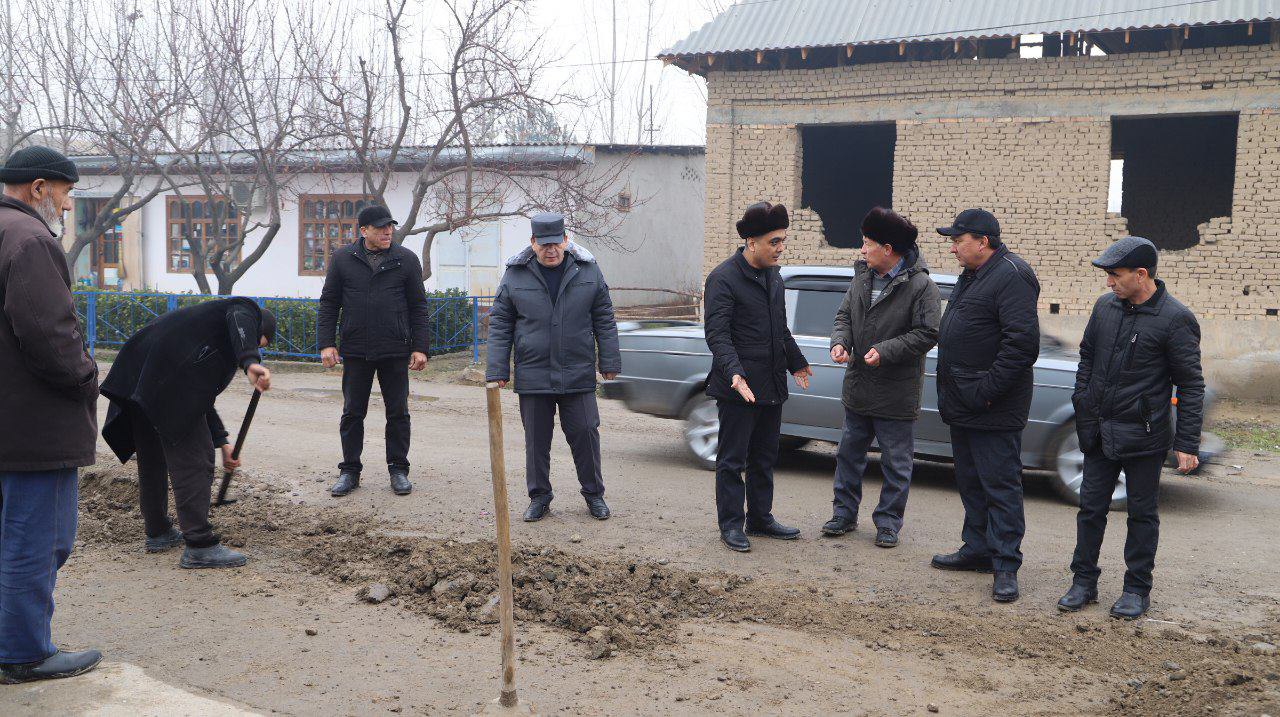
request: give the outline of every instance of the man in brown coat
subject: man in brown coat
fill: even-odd
[[[70,291],[70,279],[63,251],[50,226],[61,225],[63,213],[71,208],[70,192],[79,177],[74,162],[52,149],[35,146],[15,151],[0,170],[3,194],[0,198],[0,352],[0,684],[71,676],[90,670],[102,659],[98,651],[62,652],[51,642],[52,595],[56,574],[72,550],[77,520],[77,468],[95,462],[97,368],[85,351]]]

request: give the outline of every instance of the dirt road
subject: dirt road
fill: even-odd
[[[546,714],[929,714],[931,704],[941,714],[1280,714],[1280,658],[1258,643],[1280,644],[1280,547],[1274,521],[1280,507],[1280,461],[1271,454],[1236,453],[1198,479],[1168,476],[1161,494],[1163,530],[1151,619],[1138,624],[1111,622],[1104,611],[1120,590],[1124,520],[1115,513],[1104,550],[1102,603],[1078,615],[1059,616],[1053,604],[1068,584],[1075,512],[1058,501],[1044,480],[1029,478],[1021,601],[1002,607],[989,601],[990,577],[931,570],[929,556],[956,548],[962,512],[946,466],[918,464],[900,548],[876,549],[866,516],[860,531],[839,539],[820,538],[817,528],[830,514],[831,448],[822,446],[787,457],[777,473],[776,516],[805,530],[799,542],[754,541],[755,551],[741,556],[721,548],[714,527],[712,476],[686,461],[675,422],[628,413],[621,405],[602,401],[604,472],[613,519],[597,523],[585,511],[563,440],[553,450],[554,512],[540,524],[524,524],[522,439],[514,395],[504,396],[516,558],[522,694]],[[497,637],[491,623],[493,525],[482,390],[448,383],[413,383],[413,495],[398,499],[385,484],[380,419],[370,419],[364,482],[354,495],[337,501],[326,494],[340,456],[336,433],[341,401],[335,374],[279,374],[254,423],[238,505],[218,510],[215,519],[230,544],[243,544],[253,560],[241,571],[192,573],[176,569],[177,555],[144,556],[131,473],[104,463],[85,479],[80,546],[60,577],[56,634],[68,647],[90,645],[168,685],[242,710],[304,714],[468,714],[497,694]],[[82,687],[71,681],[39,691],[0,688],[0,714],[39,714]],[[248,392],[233,390],[219,405],[227,424],[238,423]],[[360,599],[370,584],[385,584],[394,596],[378,605]],[[874,501],[879,479],[871,479],[866,494]]]

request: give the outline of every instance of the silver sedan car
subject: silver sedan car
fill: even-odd
[[[632,411],[685,420],[684,439],[693,460],[713,471],[718,447],[718,416],[715,402],[703,392],[712,362],[701,325],[692,322],[666,321],[658,322],[623,322],[619,324],[624,373],[603,386],[604,397],[623,400]],[[843,426],[842,385],[845,367],[830,361],[829,339],[835,315],[854,273],[851,267],[783,267],[788,325],[814,372],[808,392],[794,389],[784,407],[781,444],[784,450],[797,450],[813,440],[839,442]],[[1079,359],[1058,340],[1043,336],[1040,355],[1035,365],[1035,391],[1028,424],[1023,436],[1023,463],[1028,469],[1048,471],[1059,495],[1077,505],[1083,476],[1083,457],[1074,428],[1074,412],[1071,399]],[[928,354],[920,417],[915,428],[916,457],[935,460],[952,460],[949,430],[938,414],[936,384],[936,349]],[[1201,461],[1206,462],[1221,452],[1222,444],[1214,435],[1202,436]],[[934,274],[945,306],[957,277]],[[1113,496],[1112,509],[1122,509],[1128,496],[1123,473]],[[1213,392],[1207,391],[1205,411],[1207,415]]]

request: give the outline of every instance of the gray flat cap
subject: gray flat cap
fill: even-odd
[[[1092,261],[1093,266],[1106,270],[1120,268],[1145,268],[1152,269],[1156,268],[1158,260],[1158,250],[1152,242],[1144,238],[1131,236],[1122,238],[1111,245],[1096,259]]]
[[[564,221],[563,215],[555,212],[543,212],[531,216],[531,224],[532,234],[539,244],[557,244],[562,242],[565,236]]]

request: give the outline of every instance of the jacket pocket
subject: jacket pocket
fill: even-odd
[[[950,382],[957,397],[962,405],[971,411],[984,414],[988,409],[987,402],[980,397],[979,388],[982,381],[987,375],[987,371],[982,371],[970,369],[951,367],[949,371],[952,380]]]

